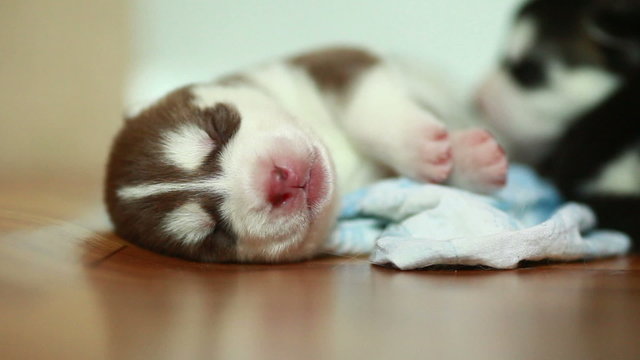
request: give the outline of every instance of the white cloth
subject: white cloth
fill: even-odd
[[[481,196],[465,191],[444,186],[417,183],[406,179],[390,179],[345,196],[341,219],[332,238],[326,246],[327,252],[342,255],[370,253],[372,263],[392,265],[400,269],[414,269],[434,265],[482,265],[497,268],[514,268],[523,260],[538,260],[547,259],[563,261],[620,255],[628,251],[631,242],[627,235],[615,231],[595,230],[596,221],[594,213],[586,206],[574,203],[563,203],[554,188],[540,179],[528,168],[513,165],[509,175],[509,186],[494,197]]]

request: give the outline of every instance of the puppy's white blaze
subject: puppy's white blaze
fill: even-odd
[[[215,222],[202,208],[197,202],[188,202],[167,214],[163,221],[162,229],[170,235],[175,238],[186,244],[194,244],[201,241],[212,232],[215,227]]]
[[[559,92],[567,94],[567,102],[562,105],[566,106],[569,105],[569,115],[575,115],[585,111],[597,104],[610,95],[613,90],[618,87],[620,83],[619,78],[610,73],[594,67],[582,67],[572,71],[565,67],[558,64],[554,64],[553,71],[554,74],[553,85]]]
[[[619,84],[618,78],[608,73],[591,67],[581,67],[572,69],[557,62],[550,62],[548,66],[550,80],[548,86],[530,91],[520,91],[522,104],[512,110],[514,122],[518,123],[518,112],[523,115],[522,123],[529,122],[523,129],[523,135],[530,131],[544,133],[546,137],[551,137],[561,133],[568,126],[570,121],[596,105],[612,92]],[[529,109],[530,114],[523,114]],[[511,88],[515,88],[515,84],[511,84]]]
[[[524,18],[517,23],[514,27],[507,43],[506,54],[509,59],[514,60],[520,59],[533,44],[534,42],[537,30],[535,22],[529,18]]]
[[[223,180],[220,178],[213,178],[193,182],[177,183],[156,183],[127,186],[120,188],[117,192],[119,198],[123,200],[134,200],[170,192],[184,191],[189,192],[201,192],[215,194],[225,194],[225,188]]]
[[[167,161],[171,164],[188,171],[193,171],[200,167],[205,160],[208,154],[215,148],[215,144],[208,134],[204,130],[193,124],[186,124],[176,129],[169,132],[163,135],[163,150]]]

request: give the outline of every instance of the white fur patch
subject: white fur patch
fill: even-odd
[[[188,171],[193,171],[200,167],[205,160],[208,154],[215,148],[215,144],[208,134],[204,130],[193,124],[186,124],[177,129],[170,131],[163,135],[163,139],[164,155],[169,163]]]
[[[516,60],[520,59],[534,43],[537,30],[535,22],[529,18],[525,18],[516,23],[511,32],[511,34],[507,43],[506,54],[509,59]]]
[[[526,105],[516,110],[521,112],[529,110],[533,116],[527,119],[527,123],[522,123],[522,132],[538,134],[543,137],[551,138],[560,134],[573,119],[595,106],[613,91],[618,84],[617,78],[606,72],[592,67],[583,67],[572,69],[556,62],[551,62],[549,66],[549,84],[545,87],[529,91],[521,91],[522,98]]]
[[[640,179],[637,174],[640,174],[640,154],[638,154],[638,150],[635,148],[626,152],[602,170],[598,177],[584,186],[582,192],[586,194],[591,194],[595,193],[602,194],[613,194],[620,195],[637,194],[640,190]]]
[[[150,196],[162,194],[170,192],[175,192],[182,191],[193,192],[214,193],[219,194],[224,192],[220,178],[213,178],[211,179],[199,180],[194,182],[174,183],[159,183],[135,185],[122,187],[117,192],[119,198],[125,200],[135,200]]]
[[[215,222],[202,208],[197,202],[189,202],[170,212],[165,218],[162,226],[163,230],[172,236],[186,244],[194,244],[201,241],[209,235],[215,226]]]

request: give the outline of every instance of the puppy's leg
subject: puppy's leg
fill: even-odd
[[[360,151],[400,174],[419,180],[439,183],[447,180],[452,169],[452,150],[450,136],[444,124],[431,113],[417,104],[394,71],[384,64],[379,64],[370,69],[360,78],[358,83],[354,88],[344,109],[343,120],[344,129]]]

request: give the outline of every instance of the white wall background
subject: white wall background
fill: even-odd
[[[194,81],[200,81],[265,60],[321,45],[337,43],[360,44],[377,50],[410,56],[438,66],[451,78],[453,88],[466,95],[493,63],[506,32],[513,12],[521,0],[276,0],[269,1],[249,0],[220,0],[208,1],[186,0],[135,0],[133,4],[133,59],[126,97],[130,104],[157,96],[179,85]]]

